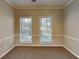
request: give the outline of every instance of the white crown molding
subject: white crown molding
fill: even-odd
[[[9,0],[5,0],[8,4],[14,8],[16,8]]]
[[[51,6],[33,6],[29,7],[19,8],[16,7],[8,0],[5,1],[14,8],[17,9],[64,9],[65,8],[73,2],[75,0],[69,0],[63,7]]]
[[[53,6],[55,7],[51,6],[31,6],[31,7],[19,8],[15,8],[18,9],[62,9],[62,7]]]
[[[70,0],[62,7],[63,9],[70,5],[74,0]]]

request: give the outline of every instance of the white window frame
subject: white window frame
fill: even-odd
[[[20,21],[19,22],[20,22],[20,40],[19,40],[19,43],[32,43],[33,40],[31,39],[31,42],[28,42],[28,41],[21,41],[22,39],[21,39],[21,19],[20,19],[21,17],[24,17],[24,18],[31,18],[31,20],[32,20],[32,16],[21,16],[19,18]],[[31,34],[33,34],[31,33]],[[32,21],[31,21],[32,22]],[[31,36],[32,36],[32,35]]]
[[[53,29],[52,25],[53,26],[52,22],[53,24],[52,20],[53,22],[52,17],[53,16],[40,16],[39,19],[39,23],[42,17],[51,17],[51,25],[52,23],[51,27],[52,31],[51,29],[51,41],[49,42],[41,42],[41,32],[40,31],[40,35],[38,36],[40,36],[39,40],[40,40],[39,42],[41,43],[39,44],[52,44],[53,43],[52,32],[53,34],[53,30],[52,27]],[[39,24],[41,24],[40,22]],[[40,28],[39,27],[39,29],[40,29]]]

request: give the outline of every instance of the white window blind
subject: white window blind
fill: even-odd
[[[52,43],[52,17],[50,16],[41,16],[40,19],[40,42],[43,43]]]
[[[30,17],[20,17],[20,42],[28,43],[32,43],[32,18]]]

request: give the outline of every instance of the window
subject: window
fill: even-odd
[[[32,43],[32,18],[30,17],[20,17],[20,42],[31,43]]]
[[[43,43],[52,43],[52,17],[50,16],[43,16],[41,17],[40,18],[40,42]]]

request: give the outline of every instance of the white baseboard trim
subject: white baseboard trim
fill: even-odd
[[[79,59],[79,56],[68,48],[64,46],[64,48],[74,55],[76,57]]]
[[[45,47],[43,46],[54,47],[64,47],[64,45],[24,45],[16,44],[16,46],[38,46],[43,47],[41,46]]]
[[[0,59],[4,56],[14,48],[16,47],[14,46],[8,50],[1,55],[0,58]]]

